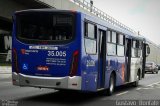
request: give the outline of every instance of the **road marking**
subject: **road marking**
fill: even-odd
[[[12,82],[0,82],[0,89],[1,87],[12,86]]]
[[[157,85],[160,85],[160,81],[158,82],[153,83],[141,88],[141,87],[136,89],[136,90],[147,89],[155,89],[153,88],[155,85],[159,86]],[[155,87],[157,88],[159,87]],[[150,88],[147,88],[148,87]]]
[[[141,88],[144,89],[155,89],[153,88]]]
[[[127,91],[123,92],[122,92],[118,94],[115,95],[117,96],[123,95],[129,92]]]
[[[11,84],[13,82],[0,82],[0,84]]]
[[[135,90],[139,90],[143,88],[138,88]]]
[[[156,84],[160,83],[160,81],[158,82],[147,85],[147,87],[152,86]]]

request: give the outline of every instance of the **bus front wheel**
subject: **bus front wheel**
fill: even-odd
[[[137,77],[137,78],[135,82],[133,82],[133,86],[136,87],[139,85],[140,74],[138,72]]]

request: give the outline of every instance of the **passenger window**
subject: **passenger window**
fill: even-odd
[[[86,53],[91,54],[96,54],[96,48],[97,50],[96,45],[96,40],[92,40],[87,38],[85,38],[85,45]]]
[[[88,24],[88,37],[91,38],[95,38],[94,29],[95,31],[94,26],[95,25],[90,24]]]
[[[124,52],[125,54],[124,50],[125,50],[124,43],[125,45],[124,35],[120,34],[116,33],[118,32],[112,31],[108,31],[108,35],[107,39],[108,37],[107,48],[107,54],[110,55],[124,56]]]
[[[123,45],[124,45],[124,36],[121,34],[119,34],[118,37],[118,44]]]
[[[137,41],[136,48],[142,49],[142,41]]]
[[[116,43],[116,37],[117,39],[116,35],[116,32],[113,32],[112,30],[112,43]]]
[[[138,57],[138,50],[136,48],[132,48],[132,57]]]
[[[120,34],[118,34],[118,38],[117,49],[117,55],[120,56],[124,56],[124,43],[125,45],[124,39],[124,35]]]
[[[116,55],[116,40],[117,42],[116,38],[117,40],[116,33],[117,32],[109,31],[108,32],[107,41],[108,39],[107,46],[107,54],[110,55]]]
[[[110,55],[116,55],[116,44],[108,43],[107,44],[107,54]]]
[[[84,24],[84,36],[87,37],[88,37],[88,23],[86,21]]]
[[[133,40],[132,43],[132,47],[135,48],[136,48],[136,40]]]
[[[85,27],[84,25],[85,29],[85,36],[89,38],[96,39],[96,26],[90,23],[86,22],[85,23]]]
[[[142,47],[141,49],[142,43],[141,45],[142,42],[138,40],[133,40],[132,43],[132,57],[140,57],[142,54],[142,49],[141,51]]]
[[[117,55],[120,56],[124,56],[124,46],[120,45],[117,45]]]
[[[84,41],[85,43],[85,47],[86,53],[91,54],[96,54],[97,52],[97,40],[96,39],[97,29],[95,25],[87,22],[85,22],[84,27],[84,33],[85,37]]]
[[[107,41],[110,42],[111,42],[111,31],[106,31],[108,32],[107,37]]]

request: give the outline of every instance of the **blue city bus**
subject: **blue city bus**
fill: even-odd
[[[149,53],[149,47],[144,38],[136,36],[136,34],[129,31],[123,28],[115,26],[99,18],[92,16],[87,15],[81,12],[70,10],[39,9],[31,9],[29,10],[24,10],[15,12],[13,16],[13,23],[12,56],[12,79],[13,85],[24,87],[51,88],[61,90],[76,90],[88,92],[96,92],[102,90],[107,94],[110,95],[113,93],[115,87],[126,84],[131,83],[135,86],[138,86],[138,81],[143,78],[144,78],[146,57]]]

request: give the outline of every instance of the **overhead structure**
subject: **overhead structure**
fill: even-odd
[[[57,9],[74,9],[78,10],[82,12],[88,13],[88,14],[96,16],[110,23],[115,26],[117,26],[124,29],[129,31],[133,33],[137,33],[134,30],[125,25],[114,18],[110,16],[104,12],[93,5],[93,1],[92,0],[89,2],[88,2],[84,0],[51,0],[53,1],[49,0],[37,0],[39,1],[49,5],[56,8]],[[77,6],[79,7],[76,7]]]

